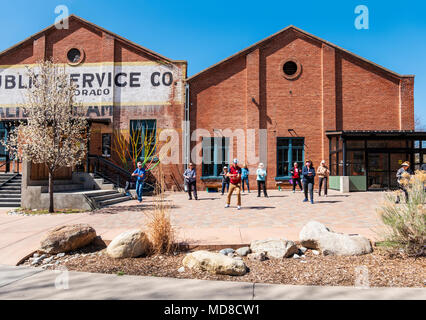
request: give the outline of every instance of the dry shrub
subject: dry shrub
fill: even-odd
[[[169,254],[175,251],[176,247],[176,232],[171,223],[170,212],[171,206],[169,202],[165,200],[165,196],[164,194],[165,188],[164,177],[162,173],[162,165],[160,164],[157,171],[157,181],[155,189],[154,202],[154,206],[153,210],[147,213],[148,221],[147,225],[148,229],[148,234],[151,241],[151,254]]]
[[[426,205],[425,207],[426,196],[425,189],[426,175],[426,171],[416,171],[415,175],[407,176],[402,182],[408,193],[409,197],[409,202],[401,201],[400,205],[395,203],[397,194],[400,194],[401,199],[405,199],[401,191],[397,191],[392,194],[386,194],[384,203],[378,211],[381,219],[387,229],[380,234],[384,239],[384,245],[391,249],[404,250],[408,255],[415,256],[426,256]]]

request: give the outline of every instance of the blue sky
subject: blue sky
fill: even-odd
[[[130,1],[66,0],[54,1],[50,0],[36,1],[35,0],[3,1],[0,17],[0,52],[55,22],[55,6],[66,5],[69,11],[124,37],[170,58],[188,60],[190,76],[291,24],[396,72],[402,74],[415,74],[415,113],[421,120],[422,124],[426,126],[426,1],[364,1],[360,0],[320,1],[290,1],[286,0],[276,1],[227,0],[205,1],[175,1],[171,0],[153,1]],[[369,30],[357,30],[354,25],[356,15],[354,11],[357,5],[367,5],[369,12]]]

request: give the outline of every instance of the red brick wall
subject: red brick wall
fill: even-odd
[[[305,159],[310,158],[317,167],[323,158],[328,162],[329,146],[325,131],[330,130],[389,130],[414,129],[413,78],[401,78],[318,40],[294,30],[289,30],[205,72],[190,80],[190,101],[191,129],[200,128],[208,130],[212,135],[214,129],[267,129],[268,138],[267,149],[268,188],[275,187],[276,165],[276,138],[296,136],[305,137]],[[289,80],[284,77],[282,71],[282,63],[289,58],[293,58],[301,64],[302,72],[296,80]],[[257,163],[248,168],[254,175]],[[250,178],[251,185],[255,187],[255,175]],[[197,166],[198,176],[201,176],[201,166]],[[258,140],[254,151],[259,152]],[[245,154],[253,152],[246,147]],[[294,129],[295,133],[291,134],[288,129]],[[199,183],[199,188],[204,188],[203,183]]]
[[[66,54],[70,48],[75,47],[84,49],[85,57],[81,65],[85,63],[120,62],[145,62],[149,61],[170,63],[170,61],[161,61],[154,55],[106,32],[99,28],[88,24],[71,16],[68,30],[52,28],[37,36],[29,39],[19,46],[0,56],[0,65],[31,64],[35,63],[39,60],[53,58],[55,62],[66,63]],[[157,119],[157,131],[168,128],[176,129],[180,133],[179,142],[180,159],[182,159],[182,136],[181,131],[184,114],[184,102],[175,102],[172,96],[170,99],[171,105],[145,106],[125,106],[115,105],[111,125],[93,124],[91,133],[90,153],[101,155],[102,133],[112,133],[113,129],[127,131],[131,120],[146,119]],[[166,184],[171,188],[175,183],[171,177],[172,173],[178,181],[183,183],[182,173],[183,165],[167,165],[163,167],[166,178]],[[186,77],[186,62],[177,61],[172,63],[182,70],[183,77]]]

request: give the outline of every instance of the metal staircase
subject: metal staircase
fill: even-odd
[[[12,173],[2,173],[0,176],[0,207],[21,207],[21,189],[22,177],[20,174]]]

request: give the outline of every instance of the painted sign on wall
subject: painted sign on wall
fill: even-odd
[[[163,105],[182,102],[183,96],[183,80],[181,69],[173,65],[169,65],[152,62],[142,63],[124,63],[116,65],[108,64],[87,64],[75,67],[65,66],[70,78],[70,82],[74,82],[77,86],[76,93],[76,101],[87,106],[120,104],[124,106],[129,105]],[[9,66],[0,66],[0,108],[15,107],[24,104],[27,88],[32,86],[25,67]]]

